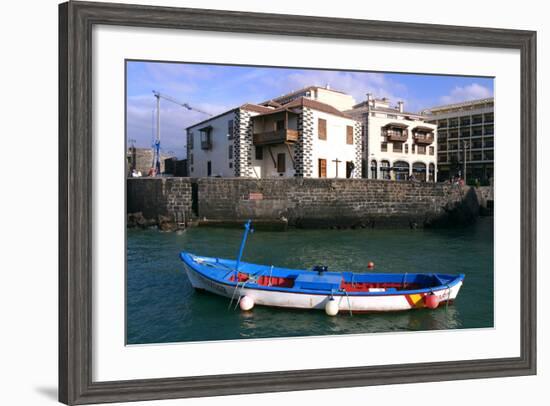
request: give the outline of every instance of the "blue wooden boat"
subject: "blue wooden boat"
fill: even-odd
[[[419,308],[436,308],[442,303],[450,303],[456,298],[464,280],[464,274],[453,275],[434,273],[359,273],[330,271],[324,266],[317,266],[310,270],[290,269],[264,265],[253,264],[240,261],[250,226],[250,220],[245,226],[245,234],[236,260],[199,256],[186,252],[179,253],[192,287],[226,297],[244,310],[249,310],[255,305],[305,309],[323,309],[330,315],[335,315],[340,312],[356,313],[360,312],[397,311]]]

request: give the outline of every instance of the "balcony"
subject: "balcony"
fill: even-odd
[[[258,146],[278,144],[289,143],[294,143],[298,141],[299,134],[297,130],[287,129],[279,129],[279,130],[257,133],[253,134],[253,145]]]
[[[407,141],[408,137],[408,133],[407,131],[403,131],[402,133],[392,131],[388,131],[386,134],[387,138],[388,141],[395,142],[403,142]]]
[[[201,149],[206,150],[211,150],[212,148],[212,131],[213,127],[210,125],[206,126],[206,127],[199,129],[200,134],[201,148]]]
[[[387,137],[387,141],[392,142],[403,142],[407,141],[408,137],[408,132],[406,124],[398,123],[390,123],[382,128],[382,136]]]
[[[413,140],[418,144],[425,145],[432,144],[434,140],[434,136],[433,129],[429,127],[425,127],[420,126],[413,128]],[[451,138],[451,136],[448,137]]]

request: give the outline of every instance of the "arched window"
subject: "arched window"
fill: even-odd
[[[372,160],[370,166],[371,175],[370,178],[373,179],[377,179],[377,162],[376,160]]]
[[[395,180],[402,181],[407,180],[409,173],[409,163],[404,161],[396,161],[393,165],[393,169],[395,176]]]
[[[390,169],[391,170],[389,161],[385,160],[382,160],[380,163],[380,171],[381,179],[387,179],[387,180],[391,179],[390,173]]]
[[[413,176],[414,176],[416,180],[424,182],[426,181],[426,164],[425,164],[421,162],[417,162],[413,164]]]

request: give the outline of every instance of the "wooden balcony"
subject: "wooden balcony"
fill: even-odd
[[[413,139],[416,144],[427,145],[434,143],[434,136],[433,129],[429,127],[418,126],[413,129]],[[453,133],[449,135],[449,138],[453,138],[458,137],[458,133]]]
[[[415,143],[419,144],[428,145],[433,143],[434,141],[434,137],[433,133],[415,133],[413,136]]]
[[[386,134],[387,138],[388,141],[397,142],[403,142],[407,141],[408,137],[408,133],[406,130],[401,133],[392,131],[388,131]]]
[[[408,135],[407,124],[399,123],[390,123],[382,127],[382,135],[386,137],[388,142],[404,142],[408,140]]]
[[[297,142],[299,134],[297,130],[287,129],[280,129],[280,130],[258,133],[253,134],[253,145],[257,146],[278,144],[287,143],[293,143]]]

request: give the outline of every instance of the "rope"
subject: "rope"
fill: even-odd
[[[344,289],[342,289],[346,296],[348,304],[348,308],[349,310],[350,316],[353,316],[352,310],[350,302],[349,296],[346,290]]]

